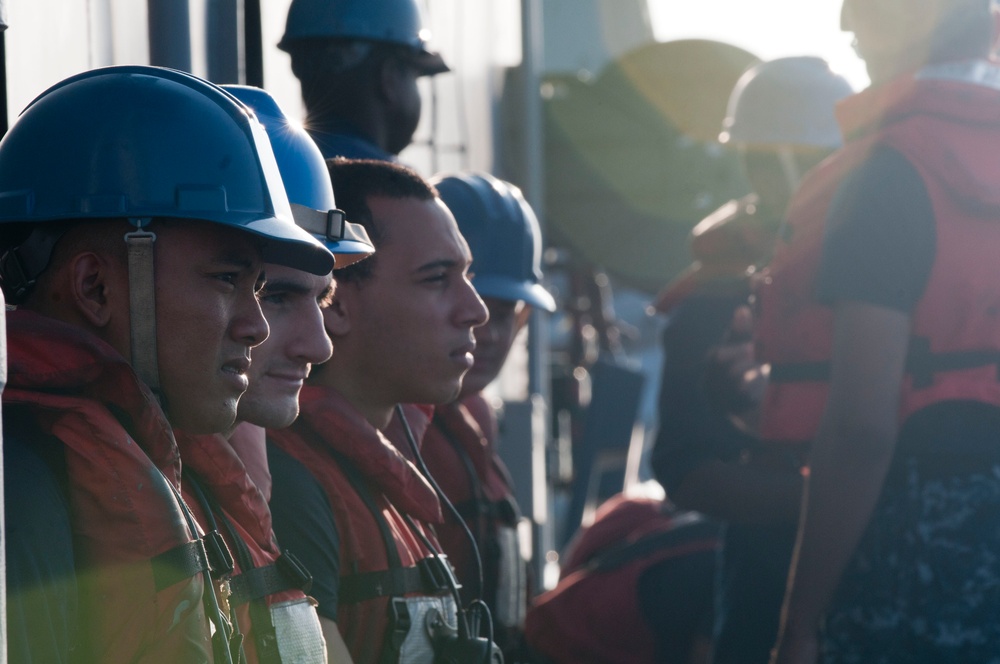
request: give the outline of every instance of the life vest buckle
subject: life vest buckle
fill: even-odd
[[[461,588],[446,554],[437,553],[416,562],[430,593],[450,592],[452,588]]]
[[[299,589],[308,594],[311,589],[313,582],[313,577],[309,571],[293,553],[286,549],[277,559],[275,563],[279,570],[292,585],[292,587]]]
[[[216,578],[227,577],[232,574],[235,568],[234,560],[231,553],[222,536],[217,530],[213,530],[205,535],[203,539],[211,572]]]

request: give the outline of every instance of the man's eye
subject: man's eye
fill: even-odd
[[[266,290],[262,290],[259,295],[259,298],[262,303],[267,303],[273,305],[279,305],[284,304],[287,300],[287,293],[283,292],[267,292]]]
[[[238,277],[238,273],[232,272],[225,273],[218,273],[213,275],[213,278],[231,285],[235,285],[237,281]]]

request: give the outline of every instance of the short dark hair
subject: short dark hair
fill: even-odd
[[[437,190],[412,169],[392,162],[376,160],[361,160],[338,157],[326,161],[335,193],[338,207],[344,211],[348,220],[364,226],[377,252],[370,258],[333,272],[338,283],[356,282],[370,277],[378,256],[377,249],[388,241],[386,229],[378,226],[375,222],[368,202],[372,198],[380,197],[393,199],[412,198],[425,201],[439,197]]]
[[[0,284],[9,304],[23,304],[30,298],[34,284],[62,267],[73,256],[83,251],[95,251],[123,265],[127,264],[126,244],[123,237],[131,229],[126,219],[98,218],[11,224],[5,225],[4,239],[0,241]]]

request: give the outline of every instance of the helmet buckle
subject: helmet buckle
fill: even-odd
[[[332,209],[327,211],[326,216],[326,229],[325,234],[327,239],[331,241],[338,241],[344,239],[346,227],[346,217],[344,211],[337,209]]]

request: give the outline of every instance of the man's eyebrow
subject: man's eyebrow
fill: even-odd
[[[299,281],[279,278],[272,278],[267,280],[264,286],[265,293],[279,291],[287,293],[306,295],[312,290],[310,286]]]
[[[466,267],[470,262],[451,259],[438,259],[427,263],[420,266],[414,270],[415,273],[419,273],[431,271],[438,269],[451,269],[457,267]]]
[[[248,270],[257,267],[260,263],[249,258],[244,254],[229,252],[222,252],[212,257],[211,261],[215,263],[235,267],[241,269]]]

